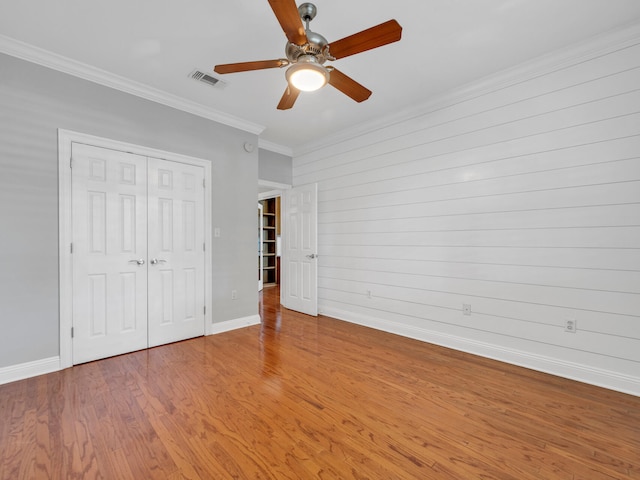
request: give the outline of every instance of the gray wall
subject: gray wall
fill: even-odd
[[[8,56],[0,54],[0,328],[0,368],[59,355],[58,274],[58,208],[57,129],[61,128],[210,160],[212,164],[212,225],[221,229],[222,237],[213,239],[213,321],[219,322],[257,314],[255,258],[255,212],[258,172],[258,152],[248,153],[243,150],[243,142],[259,143],[255,135]],[[231,301],[231,289],[238,290],[238,300]]]
[[[288,185],[292,185],[292,157],[264,149],[259,149],[259,159],[258,176],[259,180],[268,181]]]

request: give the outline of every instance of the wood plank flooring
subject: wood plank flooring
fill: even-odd
[[[457,352],[324,317],[314,318],[279,309],[276,288],[266,289],[261,309],[263,325],[207,337],[203,337],[82,365],[59,372],[0,386],[0,479],[36,479],[358,479],[558,479],[587,480],[640,479],[640,398],[610,391]]]

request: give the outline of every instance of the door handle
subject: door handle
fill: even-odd
[[[318,257],[318,255],[314,253],[312,254],[306,255],[306,257],[310,259],[314,259]]]
[[[150,260],[150,262],[153,266],[154,265],[162,263],[166,263],[166,261],[167,260],[154,258]]]
[[[135,260],[131,260],[127,263],[135,263],[140,266],[145,264],[145,260],[143,259],[139,259]]]

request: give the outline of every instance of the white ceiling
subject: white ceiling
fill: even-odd
[[[204,109],[222,112],[265,127],[260,139],[293,149],[373,120],[392,116],[405,109],[410,109],[450,90],[548,53],[640,20],[640,0],[345,0],[314,0],[319,12],[310,28],[324,36],[331,42],[393,18],[403,26],[403,39],[399,42],[336,61],[335,66],[374,92],[369,100],[359,104],[329,86],[315,93],[301,94],[292,110],[278,111],[276,106],[285,89],[284,68],[217,76],[212,71],[214,64],[284,58],[285,37],[266,0],[109,0],[1,0],[0,34],[146,85],[197,104]],[[226,82],[225,88],[213,88],[188,78],[194,67],[206,71]]]

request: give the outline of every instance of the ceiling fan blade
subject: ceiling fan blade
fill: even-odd
[[[299,45],[304,45],[307,41],[305,30],[296,5],[295,0],[269,0],[269,3],[289,42]]]
[[[219,74],[223,74],[232,73],[262,69],[277,68],[285,66],[289,64],[288,60],[280,59],[275,60],[270,60],[245,62],[217,65],[214,67],[214,71]]]
[[[331,85],[357,102],[361,102],[366,100],[371,96],[372,92],[345,74],[334,68],[330,73],[329,82]]]
[[[402,28],[395,19],[389,21],[331,43],[329,47],[330,54],[337,59],[342,58],[386,45],[401,40]]]
[[[288,85],[276,109],[282,110],[286,110],[292,108],[294,104],[300,93],[300,91],[292,86]]]

